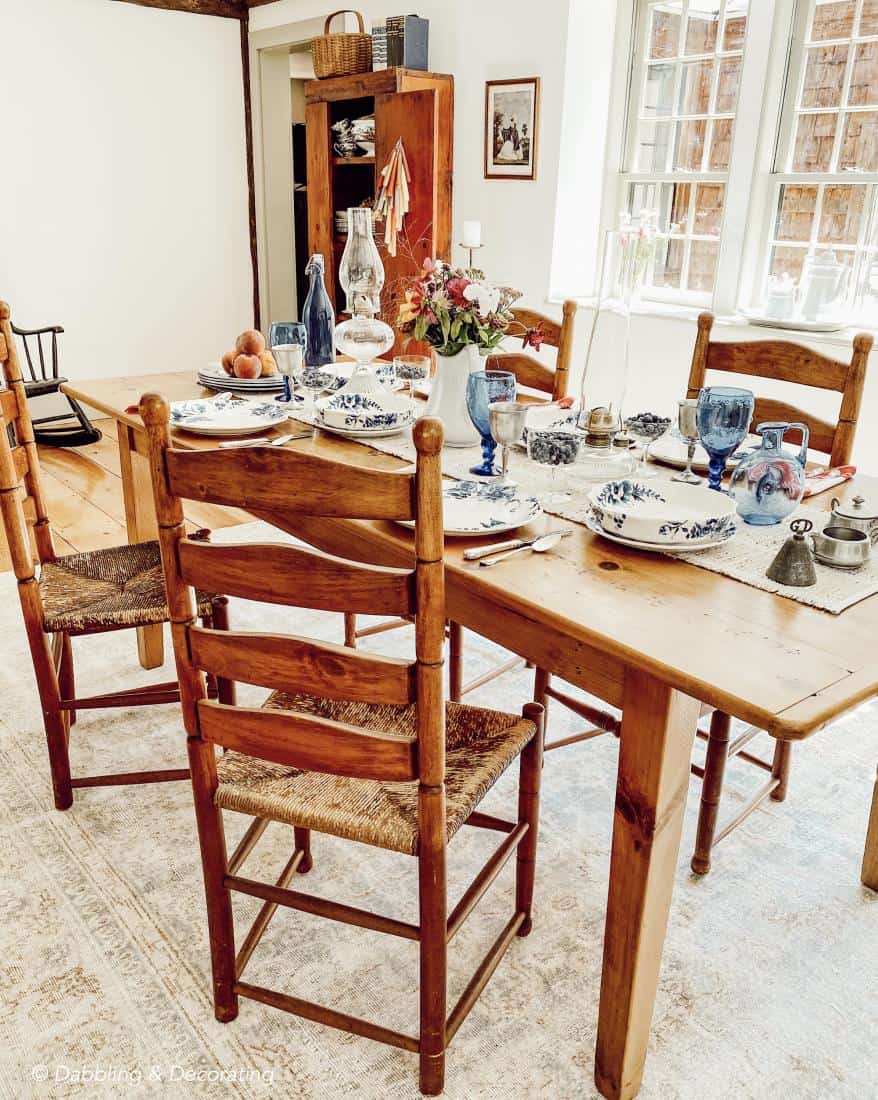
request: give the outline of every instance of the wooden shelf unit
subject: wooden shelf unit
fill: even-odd
[[[388,255],[383,244],[383,223],[377,223],[376,238],[387,273],[383,301],[386,320],[393,325],[393,304],[400,278],[414,272],[426,257],[451,260],[453,124],[453,77],[395,67],[377,72],[310,81],[305,84],[308,191],[309,251],[323,253],[326,265],[326,284],[337,310],[344,308],[344,297],[336,274],[346,238],[335,233],[334,212],[376,197],[377,178],[398,139],[402,139],[411,174],[410,207],[395,258]],[[375,157],[341,158],[334,155],[332,125],[341,119],[361,117],[375,112]]]

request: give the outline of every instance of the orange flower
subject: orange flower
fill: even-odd
[[[407,290],[405,293],[405,300],[400,306],[398,318],[398,323],[405,324],[415,321],[420,314],[423,301],[422,297],[417,291]]]

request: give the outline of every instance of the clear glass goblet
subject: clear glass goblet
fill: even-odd
[[[558,487],[558,467],[572,466],[578,458],[584,437],[582,432],[572,427],[529,427],[527,433],[527,445],[528,457],[535,463],[551,471],[551,489],[542,498],[543,505],[549,507],[565,503],[570,497],[570,492]]]
[[[428,378],[430,372],[431,362],[429,356],[412,354],[394,356],[393,362],[396,378],[406,383],[406,394],[409,399],[413,399],[413,381]]]
[[[695,485],[702,483],[702,479],[693,472],[692,465],[696,446],[698,442],[697,411],[698,399],[683,399],[678,402],[678,429],[681,437],[687,445],[687,462],[685,470],[672,476],[672,481]]]
[[[509,447],[521,441],[529,405],[514,401],[501,401],[489,403],[489,420],[491,436],[501,447],[501,485],[513,487],[516,483],[508,477]]]
[[[709,456],[709,471],[708,484],[710,488],[722,491],[722,478],[728,457],[736,450],[747,436],[754,411],[755,399],[752,391],[731,387],[714,386],[701,389],[696,410],[697,427],[700,440]]]
[[[657,471],[652,467],[648,465],[649,448],[653,443],[667,432],[671,424],[671,418],[652,412],[644,412],[625,418],[624,426],[628,433],[640,444],[641,450],[640,460],[635,476],[639,479],[647,479],[657,476]]]
[[[315,422],[317,418],[316,399],[318,394],[330,388],[334,381],[335,375],[329,366],[308,366],[301,362],[293,371],[293,377],[296,384],[310,396],[311,409]],[[312,439],[316,437],[316,423],[312,423]]]
[[[514,400],[516,389],[515,375],[506,371],[485,370],[472,372],[467,378],[467,409],[472,422],[481,436],[482,454],[482,462],[470,468],[470,472],[479,476],[493,477],[501,473],[494,465],[495,440],[491,433],[489,407],[491,403]]]

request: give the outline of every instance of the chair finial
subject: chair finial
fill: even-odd
[[[167,399],[159,393],[151,392],[142,395],[139,404],[139,410],[142,419],[147,426],[167,424],[170,418],[170,408]]]
[[[11,315],[11,311],[10,307],[7,302],[0,300],[0,320],[8,320]]]
[[[440,453],[444,439],[444,428],[441,420],[434,417],[423,417],[416,422],[413,434],[415,445],[419,453],[433,455]]]

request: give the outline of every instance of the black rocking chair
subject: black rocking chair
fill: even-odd
[[[68,380],[58,374],[58,355],[57,336],[65,330],[60,326],[53,326],[32,330],[23,329],[12,324],[12,332],[21,339],[25,354],[24,358],[30,377],[24,379],[24,388],[28,398],[38,397],[60,393],[60,387]],[[61,447],[76,447],[94,443],[101,439],[102,432],[93,426],[79,403],[74,398],[64,394],[72,413],[60,413],[33,419],[35,439],[38,443]],[[50,348],[44,348],[43,337],[51,337]]]

